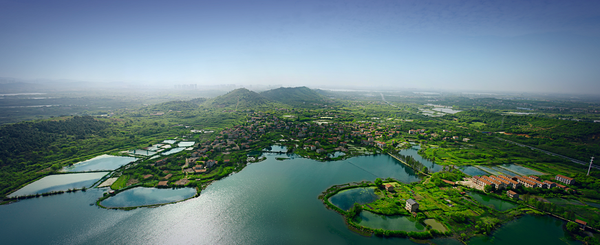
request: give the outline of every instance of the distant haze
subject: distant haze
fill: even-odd
[[[600,94],[600,1],[426,1],[422,0],[392,1],[114,1],[35,0],[27,1],[0,0],[0,78],[0,83],[31,81],[46,82],[69,81],[77,83],[83,81],[118,86],[124,84],[147,86],[172,87],[181,84],[195,84],[199,86],[251,86],[299,86],[360,89],[369,88],[415,89],[425,91],[454,90]]]

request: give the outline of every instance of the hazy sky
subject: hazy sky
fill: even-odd
[[[12,1],[0,0],[0,76],[29,79],[40,78],[114,82],[118,81],[213,84],[275,84],[318,87],[323,85],[394,86],[400,88],[506,91],[600,93],[600,0],[568,1],[450,1],[354,0],[284,1],[178,1],[42,0],[38,1],[18,0]]]

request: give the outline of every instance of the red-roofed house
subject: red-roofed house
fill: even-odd
[[[519,197],[518,193],[515,192],[511,190],[508,190],[507,192],[507,196],[511,198],[518,199]]]
[[[577,219],[574,221],[579,225],[580,229],[585,230],[586,226],[587,226],[587,222]]]
[[[561,175],[556,175],[555,179],[566,184],[572,185],[575,182],[573,178],[568,177]]]

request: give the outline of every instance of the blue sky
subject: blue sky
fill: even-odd
[[[600,94],[600,1],[352,1],[126,1],[0,0],[0,76],[27,79],[69,79],[100,82],[128,82],[220,84],[280,84],[286,86],[385,86],[426,90],[457,90],[592,93]]]

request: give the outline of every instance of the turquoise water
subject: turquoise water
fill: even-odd
[[[571,241],[566,237],[562,227],[565,222],[549,216],[540,216],[526,215],[516,220],[508,223],[499,228],[492,236],[481,236],[473,238],[467,243],[470,245],[491,244],[504,245],[527,244],[559,245],[572,244],[583,244],[575,241]]]
[[[22,196],[46,193],[56,191],[66,191],[69,189],[80,189],[84,187],[88,188],[104,176],[108,174],[108,172],[95,172],[93,173],[85,173],[67,174],[51,175],[47,176],[24,187],[9,195],[9,197]]]
[[[65,172],[78,172],[89,171],[110,170],[114,170],[120,167],[136,160],[136,158],[132,157],[126,157],[106,155],[103,155],[96,157],[89,160],[77,163],[70,167],[67,167],[62,170]]]
[[[371,187],[363,188],[365,187],[360,187],[341,191],[335,195],[330,197],[329,200],[330,202],[343,210],[349,210],[355,203],[364,204],[368,204],[380,198],[374,193],[375,187]]]
[[[405,156],[411,156],[416,160],[423,164],[424,166],[428,168],[429,172],[437,172],[442,170],[444,166],[436,164],[435,163],[425,159],[418,154],[418,150],[420,149],[420,146],[413,146],[413,147],[406,149],[401,150],[399,153]]]
[[[149,205],[161,204],[179,201],[192,197],[196,194],[196,190],[192,188],[165,189],[151,188],[138,187],[136,188],[130,189],[119,193],[101,202],[102,205],[106,207],[129,207]]]
[[[362,211],[359,215],[355,220],[357,223],[363,226],[376,229],[397,230],[401,230],[409,232],[412,231],[423,231],[425,227],[421,224],[417,222],[409,220],[407,216],[387,216],[375,214],[367,211]]]
[[[503,211],[516,207],[519,205],[506,201],[502,200],[482,194],[475,192],[470,192],[467,194],[480,203],[486,206],[491,205],[493,205],[496,210]]]

